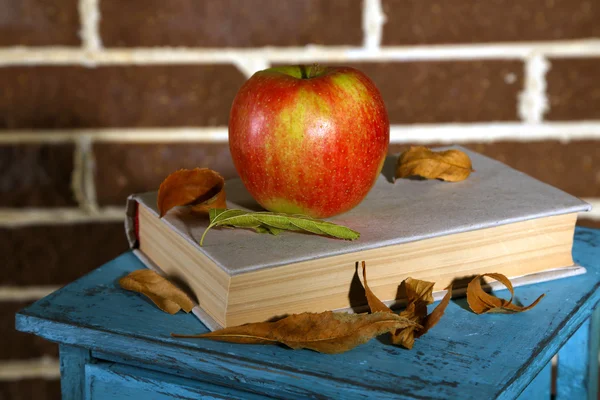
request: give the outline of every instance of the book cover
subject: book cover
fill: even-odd
[[[265,235],[242,229],[213,229],[206,236],[203,248],[197,243],[208,224],[208,218],[191,217],[186,208],[176,208],[163,217],[163,222],[180,235],[230,276],[328,257],[487,228],[544,217],[588,211],[591,206],[577,198],[496,161],[455,145],[470,156],[475,170],[467,180],[454,183],[432,180],[402,179],[394,182],[392,177],[395,157],[391,157],[375,185],[362,203],[348,212],[326,220],[347,226],[361,233],[361,238],[355,241],[346,241],[287,231],[278,236]],[[131,196],[128,200],[126,226],[127,235],[132,249],[138,245],[135,230],[135,207],[139,202],[158,216],[155,191]],[[226,182],[228,208],[262,210],[248,193],[238,178]],[[581,273],[580,269],[575,268],[562,274]],[[563,275],[555,273],[546,276],[549,280]],[[206,324],[215,326],[207,318],[202,317]],[[534,281],[545,280],[540,274]],[[532,279],[524,279],[523,283],[529,283]]]

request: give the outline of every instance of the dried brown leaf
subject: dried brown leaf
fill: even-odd
[[[413,327],[409,327],[397,330],[391,334],[391,339],[393,344],[402,346],[408,349],[412,349],[416,335],[415,334],[416,329]],[[400,314],[400,315],[405,317],[414,322],[419,322],[425,319],[426,313],[426,305],[425,308],[425,312],[424,313],[421,311],[423,307],[418,307],[420,309],[417,313],[417,307],[415,303],[410,302],[407,306]]]
[[[154,271],[147,269],[140,269],[132,272],[119,280],[120,286],[124,289],[140,293],[148,297],[162,310],[170,314],[175,314],[181,309],[188,313],[191,311],[194,306],[193,302],[184,292],[169,281]]]
[[[394,312],[386,305],[372,292],[367,283],[366,269],[366,265],[365,261],[362,261],[363,278],[364,286],[365,291],[368,304],[371,312]]]
[[[461,181],[467,178],[473,170],[470,158],[467,154],[459,150],[454,149],[439,152],[435,152],[423,146],[414,146],[402,153],[398,160],[395,176],[397,178],[403,178],[413,176],[420,176],[429,179],[441,179],[447,181],[454,182]]]
[[[383,312],[377,312],[370,314],[351,314],[328,312],[294,314],[275,322],[269,322],[255,323],[222,329],[214,332],[198,335],[183,335],[171,334],[175,337],[204,338],[235,343],[256,344],[282,343],[293,349],[307,348],[323,353],[342,353],[368,341],[374,337],[406,326],[416,326],[416,324],[396,314]]]
[[[468,284],[467,291],[467,301],[470,307],[476,314],[489,313],[516,313],[526,311],[536,306],[544,296],[544,293],[534,301],[531,305],[523,307],[512,303],[514,296],[514,290],[510,281],[505,275],[497,273],[489,273],[477,276]],[[481,279],[486,276],[498,281],[507,287],[511,294],[510,300],[502,299],[486,293],[481,286]]]
[[[158,193],[158,207],[161,218],[172,208],[178,206],[191,206],[193,211],[202,212],[207,212],[211,209],[216,208],[226,208],[226,197],[224,188],[225,182],[223,177],[216,172],[207,168],[196,168],[192,170],[182,169],[169,175],[161,184]]]
[[[407,300],[414,303],[421,302],[427,305],[432,304],[434,301],[432,293],[435,283],[431,282],[414,279],[409,277],[404,280],[406,292]]]
[[[435,302],[432,295],[434,283],[410,278],[404,279],[408,303],[406,308],[399,315],[416,324],[404,327],[391,332],[391,339],[393,343],[411,349],[414,344],[414,339],[423,335],[436,324],[441,318],[450,300],[452,292],[452,287],[450,286],[447,293],[431,314],[427,315],[427,305]],[[367,284],[366,271],[366,265],[364,261],[362,263],[364,287],[367,299],[371,312],[385,312],[392,313],[394,312],[376,297]]]
[[[400,315],[420,324],[424,323],[427,317],[427,305],[434,302],[432,294],[434,283],[415,279],[408,277],[404,282],[408,304],[405,310],[400,313]],[[421,336],[417,334],[422,328],[418,330],[412,327],[408,327],[394,333],[391,340],[394,344],[403,346],[409,349],[413,347],[415,337]]]
[[[439,321],[443,315],[451,299],[452,295],[452,285],[450,285],[446,288],[447,292],[443,298],[440,302],[431,313],[425,319],[422,329],[417,332],[417,337],[420,337],[436,325]]]

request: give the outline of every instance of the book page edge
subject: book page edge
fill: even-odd
[[[546,282],[581,275],[587,272],[586,267],[575,264],[571,266],[558,268],[510,278],[514,288],[517,287]],[[223,327],[202,310],[198,305],[195,305],[192,312],[200,322],[206,326],[211,331],[222,329]],[[144,265],[160,274],[164,274],[161,270],[138,249],[133,249],[132,252]],[[348,308],[334,309],[333,312],[359,313],[368,311],[368,305],[357,309]],[[486,290],[501,290],[506,289],[501,283],[494,281],[482,286]],[[395,309],[406,305],[401,301],[393,300],[383,302],[388,306],[392,306]],[[440,301],[446,293],[446,290],[433,292],[434,301]],[[460,297],[464,296],[466,292],[466,288],[460,288],[453,291],[453,297]]]
[[[128,196],[126,203],[124,224],[126,237],[128,241],[129,247],[132,249],[136,248],[138,244],[135,227],[135,221],[137,210],[139,203],[137,200],[137,196],[136,194]]]

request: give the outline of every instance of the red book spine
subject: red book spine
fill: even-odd
[[[136,200],[135,205],[135,209],[134,216],[135,214],[134,221],[134,229],[138,247],[139,247],[140,242],[139,225],[139,204]]]

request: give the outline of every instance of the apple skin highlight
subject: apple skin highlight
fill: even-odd
[[[389,143],[389,119],[380,92],[369,78],[357,69],[346,67],[293,66],[270,68],[256,73],[241,87],[233,102],[229,122],[229,145],[234,164],[245,186],[256,201],[270,212],[299,213],[318,218],[325,218],[348,211],[360,203],[374,184],[383,166]]]

